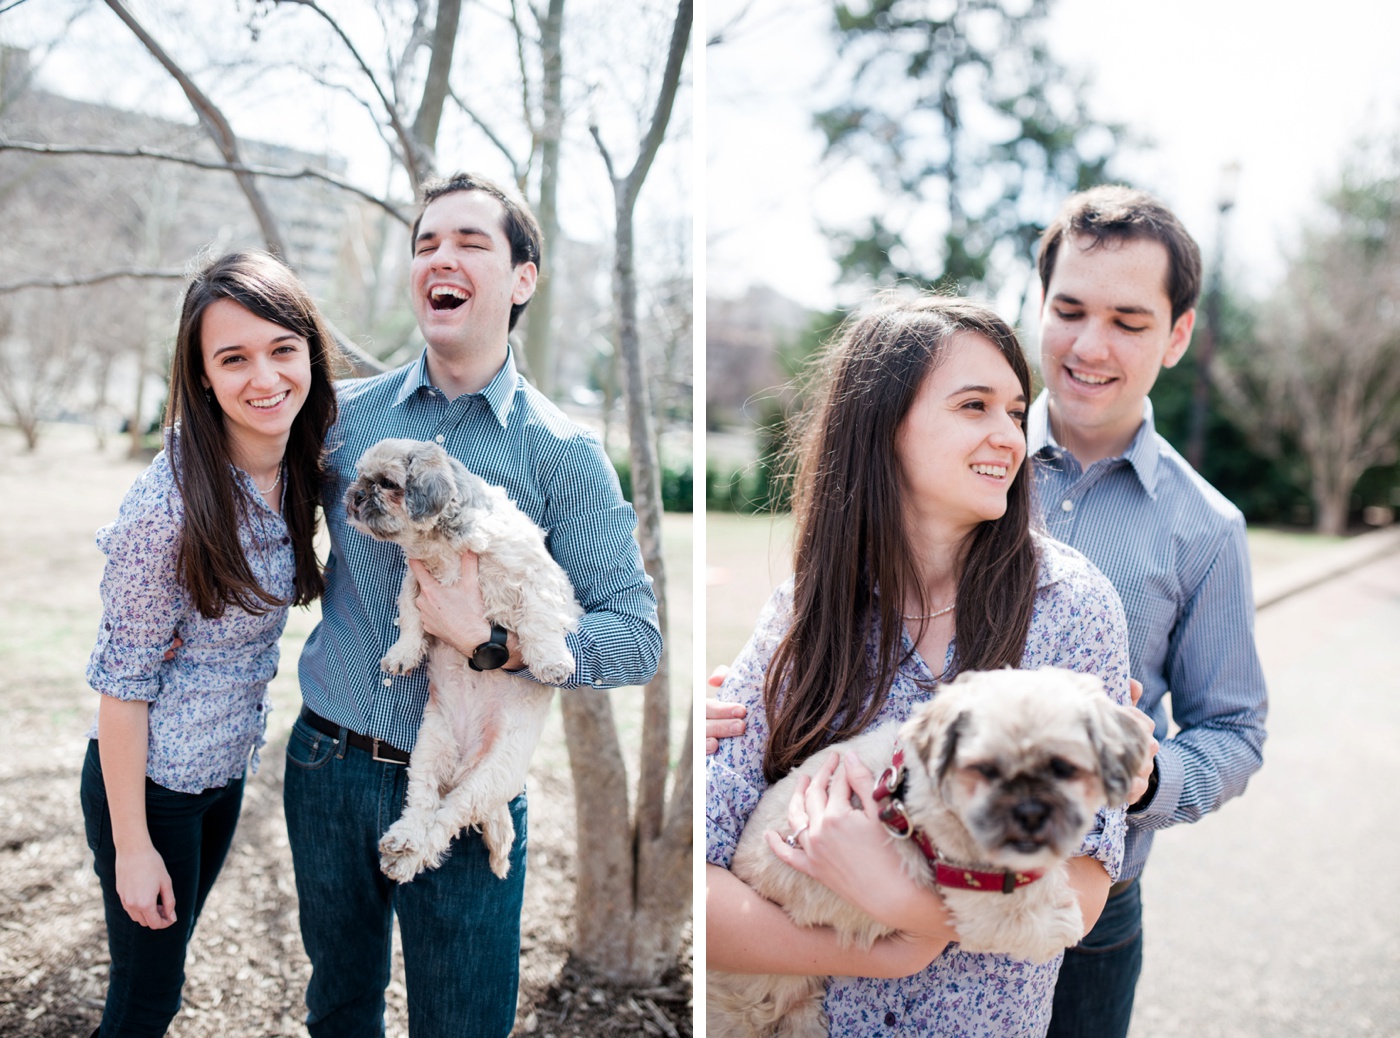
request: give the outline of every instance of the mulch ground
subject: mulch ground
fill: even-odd
[[[5,740],[0,745],[0,1036],[86,1038],[100,1018],[108,962],[100,894],[83,833],[77,781],[96,698],[82,677],[96,624],[101,561],[92,533],[109,518],[141,464],[121,461],[119,445],[96,453],[90,431],[59,429],[32,456],[18,454],[18,435],[0,429],[0,674],[0,712]],[[176,1038],[263,1038],[304,1035],[302,993],[311,970],[300,942],[292,869],[281,807],[282,748],[298,702],[293,661],[315,617],[294,615],[286,641],[262,770],[247,784],[242,819],[228,863],[200,919],[189,953],[183,1007],[169,1033]],[[531,770],[530,848],[522,929],[521,989],[515,1033],[558,1038],[629,1035],[688,1038],[692,1035],[690,947],[674,973],[645,989],[619,988],[589,976],[570,961],[575,846],[572,791],[559,727],[553,720]],[[402,968],[397,953],[386,1024],[391,1038],[407,1035]]]

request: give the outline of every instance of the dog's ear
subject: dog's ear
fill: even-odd
[[[971,725],[971,716],[970,711],[964,710],[959,712],[947,726],[944,732],[942,744],[938,753],[938,760],[935,775],[940,786],[955,760],[959,741]]]
[[[452,499],[454,482],[445,451],[435,444],[425,443],[407,453],[404,497],[405,507],[412,521],[420,521],[439,514]]]
[[[1086,719],[1086,728],[1092,745],[1098,758],[1101,778],[1108,804],[1117,805],[1125,801],[1133,779],[1143,762],[1148,750],[1148,739],[1143,729],[1128,712],[1134,708],[1120,706],[1106,699],[1097,702]]]

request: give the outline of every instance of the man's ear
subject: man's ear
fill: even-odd
[[[536,265],[528,261],[515,268],[514,273],[518,278],[511,296],[511,301],[514,306],[524,303],[532,298],[537,284],[538,272]]]
[[[1192,308],[1178,317],[1171,330],[1168,346],[1162,362],[1163,368],[1174,368],[1184,355],[1190,343],[1196,318],[1196,309]]]

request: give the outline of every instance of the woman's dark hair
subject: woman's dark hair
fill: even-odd
[[[949,344],[959,333],[985,336],[1007,359],[1028,401],[1031,397],[1030,371],[1013,329],[987,307],[959,299],[925,295],[913,301],[884,304],[849,322],[818,359],[807,413],[796,444],[794,592],[792,622],[765,674],[764,701],[771,728],[763,769],[772,782],[826,746],[865,730],[879,713],[900,665],[909,657],[902,648],[904,602],[920,602],[919,614],[928,611],[909,547],[896,435],[925,378],[942,360]],[[1024,651],[1035,592],[1037,553],[1030,531],[1032,512],[1029,465],[1023,465],[1008,491],[1007,512],[999,519],[981,523],[967,541],[958,585],[953,672],[1018,665]],[[874,623],[881,634],[873,667],[865,649]]]
[[[313,545],[321,489],[326,477],[323,443],[338,413],[332,381],[340,353],[315,305],[296,275],[279,260],[259,251],[243,251],[217,258],[197,273],[186,291],[172,360],[165,426],[178,426],[178,434],[168,437],[172,471],[185,508],[176,571],[201,614],[218,618],[230,604],[257,615],[273,607],[309,604],[324,592],[324,580]],[[223,410],[204,387],[202,319],[210,304],[225,299],[307,340],[312,376],[306,400],[293,422],[285,456],[283,510],[295,555],[295,594],[288,604],[259,586],[240,544],[238,526],[251,503],[234,479]]]

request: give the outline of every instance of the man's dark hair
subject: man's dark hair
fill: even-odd
[[[518,267],[527,262],[534,264],[538,271],[541,266],[542,232],[534,214],[525,203],[493,181],[476,174],[465,172],[457,172],[446,176],[431,178],[422,185],[422,200],[413,224],[410,240],[411,253],[415,250],[418,233],[424,211],[436,199],[455,192],[480,191],[497,200],[503,208],[502,229],[510,245],[512,267]],[[513,330],[520,315],[528,305],[527,301],[512,305],[508,328]]]
[[[1130,240],[1151,240],[1163,245],[1168,255],[1167,293],[1170,301],[1172,323],[1197,304],[1202,278],[1202,263],[1198,245],[1173,213],[1155,198],[1142,191],[1116,185],[1104,185],[1070,196],[1056,217],[1041,236],[1037,264],[1043,292],[1047,293],[1059,250],[1065,239],[1088,238],[1090,250]]]

